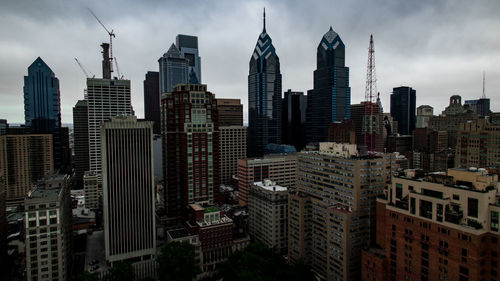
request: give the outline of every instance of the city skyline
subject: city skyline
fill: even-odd
[[[132,103],[138,117],[143,117],[143,76],[148,71],[158,71],[157,58],[166,51],[177,34],[198,35],[204,83],[220,98],[229,97],[240,98],[244,106],[244,119],[248,123],[247,87],[248,55],[255,45],[255,36],[261,29],[262,8],[266,6],[268,31],[279,54],[283,79],[282,90],[306,91],[312,89],[317,40],[330,25],[341,35],[346,47],[346,65],[350,67],[351,104],[359,103],[364,97],[366,62],[366,42],[373,33],[376,48],[378,87],[384,108],[389,109],[389,93],[395,87],[403,85],[417,89],[417,105],[430,104],[438,114],[447,105],[449,95],[458,94],[464,99],[478,99],[482,93],[482,71],[486,70],[486,97],[493,99],[499,96],[500,80],[496,79],[500,74],[495,65],[500,59],[500,54],[494,52],[500,41],[493,28],[500,22],[495,16],[500,9],[500,4],[493,1],[482,1],[481,5],[458,1],[395,4],[381,3],[376,6],[365,3],[316,3],[254,1],[242,4],[223,1],[212,3],[197,2],[190,6],[168,3],[155,2],[147,6],[138,4],[120,5],[116,3],[62,3],[54,2],[34,3],[27,8],[24,3],[5,3],[2,12],[0,34],[6,39],[0,46],[4,52],[0,56],[0,93],[3,102],[0,108],[10,123],[23,123],[22,87],[27,68],[39,55],[60,79],[62,123],[72,123],[72,106],[82,97],[86,77],[72,58],[77,57],[96,77],[100,77],[100,44],[109,40],[107,34],[87,10],[87,6],[95,12],[109,29],[113,29],[116,35],[113,46],[114,54],[118,59],[120,71],[131,81]],[[191,22],[191,19],[205,16],[207,20]],[[492,103],[492,111],[499,111],[498,104]]]

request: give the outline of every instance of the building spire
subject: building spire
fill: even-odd
[[[485,72],[483,69],[483,84],[482,95],[482,99],[486,99],[485,90]]]
[[[264,6],[263,15],[263,32],[267,31],[266,30],[266,20],[265,16],[266,18],[265,12],[265,8]]]

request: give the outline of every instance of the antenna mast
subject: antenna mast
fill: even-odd
[[[376,78],[374,48],[373,37],[374,36],[370,35],[370,39],[368,55],[367,70],[367,74],[365,94],[365,112],[363,128],[364,130],[364,141],[368,151],[371,156],[374,150],[374,130],[373,126],[374,118],[374,98],[377,93],[376,82]]]
[[[482,99],[486,99],[485,90],[485,72],[483,69],[483,84],[482,95]]]

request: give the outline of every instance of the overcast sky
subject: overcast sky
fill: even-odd
[[[39,56],[50,66],[60,81],[62,118],[63,123],[72,123],[72,108],[78,99],[83,99],[86,80],[83,73],[74,61],[75,57],[97,77],[101,77],[101,43],[110,40],[107,34],[85,7],[91,8],[109,29],[114,29],[113,52],[118,61],[120,71],[131,81],[133,106],[138,117],[143,117],[143,82],[146,71],[158,71],[158,59],[175,40],[177,34],[198,35],[203,82],[216,97],[241,98],[247,120],[247,85],[248,63],[262,28],[262,8],[266,7],[266,29],[272,40],[280,59],[283,82],[282,88],[305,92],[312,87],[313,71],[316,67],[316,49],[322,36],[332,26],[342,39],[346,47],[346,64],[350,69],[350,82],[353,104],[364,100],[367,54],[370,33],[374,36],[378,86],[385,112],[389,111],[390,93],[393,87],[407,85],[417,90],[417,105],[428,104],[434,107],[434,114],[440,113],[448,103],[451,94],[460,94],[464,100],[480,98],[482,91],[482,71],[486,71],[486,94],[491,100],[493,110],[500,112],[500,1],[425,0],[417,1],[392,0],[374,1],[305,1],[301,0],[247,1],[205,0],[174,1],[132,0],[128,1],[0,0],[0,117],[12,123],[24,122],[23,99],[23,76],[27,74],[27,67]]]

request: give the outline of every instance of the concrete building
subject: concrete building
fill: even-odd
[[[219,126],[243,126],[243,106],[240,99],[235,99],[217,98],[216,101],[218,114]]]
[[[288,206],[288,257],[291,262],[303,261],[311,267],[318,280],[360,280],[359,268],[361,264],[361,250],[375,243],[375,198],[382,194],[390,178],[390,173],[396,169],[394,154],[384,154],[371,157],[358,157],[356,145],[325,143],[321,143],[318,151],[304,151],[298,154],[298,180],[297,187],[290,192]]]
[[[328,141],[330,142],[343,143],[356,144],[356,135],[355,124],[353,120],[349,119],[350,120],[345,120],[341,122],[335,122],[331,124],[328,133]]]
[[[418,107],[417,106],[416,126],[416,128],[425,128],[429,126],[429,121],[432,116],[434,116],[433,111],[433,107],[432,107],[428,105],[422,105]]]
[[[412,150],[413,140],[413,136],[411,135],[402,135],[396,134],[398,135],[394,135],[388,136],[387,141],[387,151],[390,152],[397,152],[408,157],[410,154]]]
[[[74,178],[76,184],[79,188],[83,187],[83,177],[85,172],[90,170],[89,157],[89,139],[88,128],[89,130],[88,121],[88,105],[87,100],[79,100],[73,108],[73,165],[75,173]]]
[[[457,142],[455,161],[455,166],[467,168],[470,167],[491,167],[500,165],[500,124],[494,124],[490,122],[488,118],[481,118],[462,123],[459,128]]]
[[[142,121],[138,122],[136,116],[117,116],[106,122],[101,127],[103,175],[103,201],[105,254],[107,262],[112,266],[115,262],[128,260],[132,262],[137,278],[156,277],[156,264],[155,260],[156,248],[155,193],[153,158],[153,121]]]
[[[499,260],[499,226],[500,200],[498,175],[489,173],[483,169],[468,169],[454,168],[442,173],[420,174],[410,169],[398,176],[393,177],[391,186],[384,196],[377,199],[377,248],[381,250],[377,256],[364,252],[364,262],[361,269],[363,280],[372,280],[376,276],[385,276],[384,280],[496,280],[500,271]],[[372,266],[375,264],[386,264],[387,266]]]
[[[268,179],[282,186],[289,187],[295,187],[297,179],[297,154],[291,154],[289,155],[266,155],[262,158],[251,158],[238,160],[238,202],[240,206],[244,206],[248,204],[248,190],[250,185],[255,182],[263,181],[264,179]]]
[[[33,281],[56,280],[70,280],[69,272],[71,265],[71,240],[72,236],[71,227],[71,205],[69,193],[70,175],[64,175],[50,174],[45,177],[37,184],[36,188],[27,195],[24,203],[26,243],[26,270],[27,280]]]
[[[283,187],[269,180],[265,180],[261,182],[256,182],[250,185],[248,198],[249,226],[249,233],[252,238],[266,245],[277,253],[286,254],[288,245],[288,219],[288,191],[286,187]]]
[[[0,178],[4,178],[6,185],[6,199],[8,205],[22,204],[27,192],[31,190],[38,180],[43,178],[46,173],[54,171],[53,145],[52,141],[53,139],[51,134],[21,134],[17,135],[0,135]]]
[[[219,126],[220,134],[220,175],[222,184],[231,185],[233,175],[237,175],[238,167],[238,159],[247,159],[247,127],[241,126]]]
[[[220,139],[215,95],[208,91],[206,85],[198,84],[180,84],[175,87],[173,92],[162,94],[163,142],[163,162],[165,183],[165,201],[168,218],[179,218],[181,214],[185,212],[187,205],[196,203],[212,205],[219,200],[220,172]]]
[[[100,198],[102,198],[102,184],[99,180],[99,175],[95,172],[89,171],[84,172],[83,182],[84,196],[85,207],[94,210],[99,208]]]

